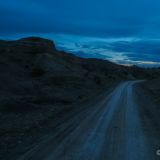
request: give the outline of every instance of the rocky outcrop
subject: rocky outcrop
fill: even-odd
[[[55,51],[55,46],[53,42],[54,41],[49,40],[36,37],[30,37],[28,38],[23,38],[19,40],[15,41],[0,41],[0,52],[10,52],[14,53],[17,52],[21,52],[31,54],[36,54],[40,53],[53,52],[54,49]]]

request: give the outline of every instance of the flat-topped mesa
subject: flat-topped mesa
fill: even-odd
[[[55,46],[53,41],[50,40],[37,37],[27,37],[29,38],[24,38],[14,41],[0,41],[0,51],[10,52],[14,53],[15,52],[21,53],[20,52],[24,53],[33,54],[37,54],[41,53],[52,52],[56,50]]]

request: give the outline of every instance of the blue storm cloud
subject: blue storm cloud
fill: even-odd
[[[95,36],[112,37],[117,37],[136,36],[134,35],[143,36],[159,36],[160,28],[160,1],[158,0],[111,0],[113,1],[107,0],[13,0],[0,0],[0,22],[1,20],[0,31],[1,33],[16,32],[21,33],[25,32],[32,33],[62,33],[75,34]]]

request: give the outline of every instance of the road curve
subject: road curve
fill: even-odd
[[[141,126],[141,121],[137,109],[138,105],[135,100],[134,95],[134,85],[139,81],[128,81],[123,83],[122,83],[110,94],[97,103],[88,111],[83,112],[75,117],[69,121],[60,126],[58,130],[39,144],[38,144],[33,148],[21,157],[19,160],[152,160],[152,158],[149,154],[149,145],[145,136],[143,130]]]

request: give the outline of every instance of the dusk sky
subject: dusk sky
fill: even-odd
[[[129,65],[132,64],[143,66],[160,66],[160,0],[0,0],[0,19],[1,23],[0,28],[0,39],[15,39],[26,36],[39,36],[52,39],[54,40],[56,45],[59,49],[74,53],[83,57],[91,57],[107,59],[117,63]]]

